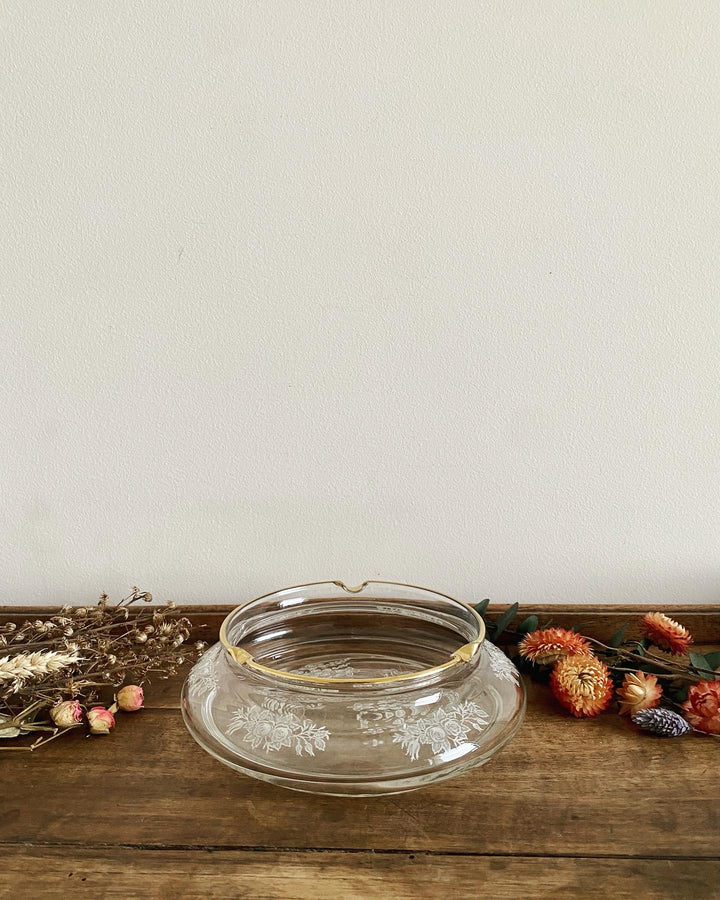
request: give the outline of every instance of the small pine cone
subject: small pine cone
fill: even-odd
[[[683,735],[691,731],[691,727],[681,715],[671,710],[663,708],[652,708],[638,711],[631,716],[633,723],[646,730],[658,735],[666,737],[674,737]]]

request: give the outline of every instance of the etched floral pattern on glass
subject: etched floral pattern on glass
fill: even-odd
[[[242,740],[254,749],[262,748],[266,752],[276,752],[285,748],[292,749],[299,756],[306,754],[314,756],[316,751],[325,751],[330,735],[329,729],[305,717],[304,707],[272,698],[266,698],[261,705],[243,706],[237,709],[231,718],[228,728],[230,734],[240,733]]]
[[[431,710],[394,700],[389,700],[354,704],[353,709],[362,732],[368,735],[390,734],[393,743],[397,743],[412,760],[417,760],[422,749],[427,747],[434,756],[448,751],[470,741],[486,727],[489,721],[487,713],[473,701],[460,702],[455,692],[449,692],[439,697],[443,702]]]
[[[484,646],[488,655],[491,669],[493,673],[498,679],[508,681],[515,684],[519,684],[519,673],[513,664],[502,650],[487,641]]]

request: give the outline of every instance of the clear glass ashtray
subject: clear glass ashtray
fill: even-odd
[[[340,795],[374,795],[412,790],[484,764],[514,735],[524,716],[525,695],[520,676],[506,655],[486,639],[483,620],[470,605],[435,591],[399,583],[369,581],[351,589],[336,580],[287,588],[249,601],[232,611],[221,626],[220,641],[206,652],[190,672],[182,690],[182,710],[189,732],[208,753],[239,772],[295,790]]]

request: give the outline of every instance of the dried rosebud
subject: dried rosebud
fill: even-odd
[[[143,708],[144,694],[143,687],[136,685],[126,685],[117,693],[117,704],[120,709],[124,711],[135,711]]]
[[[106,708],[99,706],[90,709],[87,714],[87,718],[90,728],[91,733],[96,734],[108,734],[115,725],[115,720],[113,714]]]
[[[51,718],[56,725],[61,728],[70,728],[79,724],[82,720],[82,709],[78,700],[69,700],[57,703],[50,711]]]
[[[149,637],[143,632],[135,631],[133,635],[134,639],[137,643],[145,643]]]

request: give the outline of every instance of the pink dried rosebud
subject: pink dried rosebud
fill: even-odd
[[[69,700],[57,703],[50,711],[51,718],[56,725],[61,728],[70,728],[79,724],[82,720],[82,709],[78,700]]]
[[[120,709],[124,711],[135,711],[143,708],[144,694],[143,688],[137,685],[126,685],[117,693],[117,704]]]
[[[90,728],[91,733],[96,734],[108,734],[115,725],[115,720],[113,714],[107,709],[101,706],[91,708],[87,714],[87,718]]]

